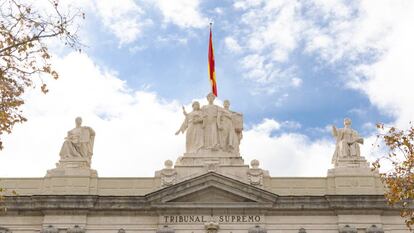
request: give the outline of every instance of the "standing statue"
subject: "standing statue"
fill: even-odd
[[[213,93],[209,93],[207,96],[208,103],[209,104],[202,107],[203,120],[204,138],[204,148],[207,149],[215,150],[219,150],[220,148],[218,133],[218,114],[220,107],[214,104],[215,97]]]
[[[336,148],[332,159],[332,163],[336,165],[338,160],[342,158],[352,159],[356,159],[360,157],[360,149],[359,144],[363,144],[363,138],[361,138],[355,130],[351,129],[352,120],[348,118],[344,118],[344,128],[338,129],[334,126],[332,126],[332,133],[336,140]]]
[[[233,126],[235,130],[236,136],[237,134],[238,143],[236,152],[238,153],[239,152],[239,148],[241,140],[243,137],[242,130],[243,132],[243,116],[242,114],[237,112],[231,111],[232,113],[232,118]]]
[[[186,130],[186,153],[195,153],[199,151],[203,147],[204,143],[203,124],[202,113],[200,109],[200,104],[196,100],[192,105],[193,111],[187,114],[183,106],[183,112],[185,116],[185,119],[180,128],[175,134],[178,135],[181,131],[183,134]]]
[[[224,100],[223,105],[224,108],[220,109],[218,113],[218,122],[219,134],[220,146],[223,151],[229,152],[233,152],[238,151],[239,141],[237,133],[236,135],[236,130],[233,123],[233,112],[229,110],[230,103],[229,100]]]
[[[88,161],[89,166],[93,153],[93,148],[95,135],[95,131],[90,127],[85,126],[81,126],[83,120],[79,117],[75,118],[76,127],[69,131],[62,146],[60,153],[61,160],[69,159],[74,158],[83,158]]]

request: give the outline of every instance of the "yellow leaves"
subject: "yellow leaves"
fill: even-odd
[[[43,67],[42,70],[42,71],[47,73],[51,73],[51,69],[50,65],[47,65]]]
[[[50,59],[50,57],[49,53],[45,52],[40,56],[44,59]]]
[[[56,80],[59,76],[49,63],[50,55],[46,46],[45,40],[49,38],[58,38],[76,48],[78,46],[77,35],[69,31],[72,21],[63,20],[64,16],[71,16],[68,18],[73,19],[81,15],[72,15],[60,12],[57,8],[57,2],[53,2],[51,7],[54,8],[55,15],[43,15],[36,12],[27,4],[14,1],[5,1],[2,5],[0,28],[0,117],[0,137],[5,133],[11,133],[14,125],[26,121],[26,119],[22,114],[20,108],[24,103],[21,98],[27,88],[28,88],[41,81],[40,90],[44,93],[48,92],[47,86],[43,82],[43,78],[49,76]],[[64,24],[60,23],[56,24],[56,19],[67,22]],[[0,150],[4,147],[0,138]],[[58,31],[62,33],[55,33]]]
[[[45,95],[49,90],[47,89],[47,85],[46,84],[42,84],[41,86],[41,90]]]
[[[391,205],[401,204],[402,207],[401,216],[406,218],[406,224],[411,230],[411,227],[414,223],[414,209],[412,208],[414,197],[414,127],[410,124],[410,129],[402,130],[392,127],[387,128],[382,124],[377,124],[377,128],[381,131],[377,136],[385,145],[389,152],[384,158],[385,159],[392,164],[392,169],[380,175],[383,182],[387,188],[385,196]],[[380,168],[381,158],[372,164],[375,169]]]
[[[59,78],[59,76],[57,72],[53,70],[51,73],[50,73],[55,80]]]
[[[20,108],[24,103],[21,98],[27,88],[34,86],[39,86],[43,94],[48,92],[47,86],[43,83],[43,78],[50,76],[56,80],[59,76],[49,63],[51,57],[48,51],[46,39],[58,39],[67,45],[77,50],[81,45],[78,41],[77,34],[72,32],[71,29],[75,30],[72,24],[76,21],[78,17],[85,17],[80,11],[60,12],[58,8],[58,1],[54,0],[49,7],[53,9],[52,11],[37,12],[23,1],[3,1],[0,13],[0,151],[3,147],[1,136],[6,133],[11,133],[14,125],[26,121],[26,119],[22,114]]]

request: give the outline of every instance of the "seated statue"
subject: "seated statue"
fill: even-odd
[[[344,128],[338,129],[334,126],[332,128],[332,133],[336,140],[336,148],[332,159],[332,163],[336,165],[339,159],[360,159],[360,149],[359,144],[363,144],[363,138],[361,138],[355,130],[351,129],[352,120],[348,118],[344,118]]]
[[[62,146],[60,153],[61,160],[65,160],[73,158],[82,158],[88,161],[89,166],[93,152],[93,148],[95,135],[95,131],[90,127],[85,126],[81,126],[83,120],[79,117],[75,118],[76,127],[69,131]]]

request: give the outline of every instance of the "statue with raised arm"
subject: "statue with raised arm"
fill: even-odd
[[[186,131],[186,153],[195,153],[199,151],[203,146],[204,142],[204,138],[202,125],[203,121],[199,102],[195,101],[192,105],[193,111],[188,114],[183,106],[183,114],[185,115],[185,119],[180,128],[175,134],[178,135],[180,132],[183,133]]]
[[[342,158],[349,159],[358,159],[361,157],[359,144],[363,144],[363,138],[360,137],[357,132],[351,128],[352,121],[348,118],[344,118],[344,128],[337,129],[335,126],[332,126],[332,133],[336,140],[336,148],[332,159],[332,163],[336,165],[338,160]]]
[[[233,122],[233,117],[234,113],[233,112],[229,110],[230,103],[229,100],[224,100],[222,109],[219,109],[218,116],[218,122],[219,134],[220,146],[223,151],[230,152],[238,152],[239,143],[239,139]]]
[[[79,116],[75,119],[76,127],[68,132],[64,142],[61,149],[60,154],[61,160],[69,159],[74,158],[82,158],[88,161],[89,166],[93,153],[93,148],[95,135],[95,131],[90,127],[82,126],[82,120]]]
[[[209,104],[202,107],[203,122],[204,136],[204,146],[203,148],[210,150],[219,150],[220,148],[218,132],[218,115],[220,107],[214,104],[215,97],[213,93],[209,93],[207,96],[208,103]]]

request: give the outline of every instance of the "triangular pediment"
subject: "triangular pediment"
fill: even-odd
[[[170,205],[177,204],[236,204],[240,203],[247,204],[263,204],[270,205],[274,204],[278,196],[265,190],[253,186],[239,181],[229,177],[212,172],[210,172],[203,175],[189,179],[168,187],[154,192],[147,195],[148,201],[154,204],[166,204]]]
[[[177,198],[172,200],[167,201],[170,202],[181,202],[202,203],[224,203],[247,202],[257,202],[247,198],[227,191],[216,187],[208,187],[208,188],[191,193]]]

